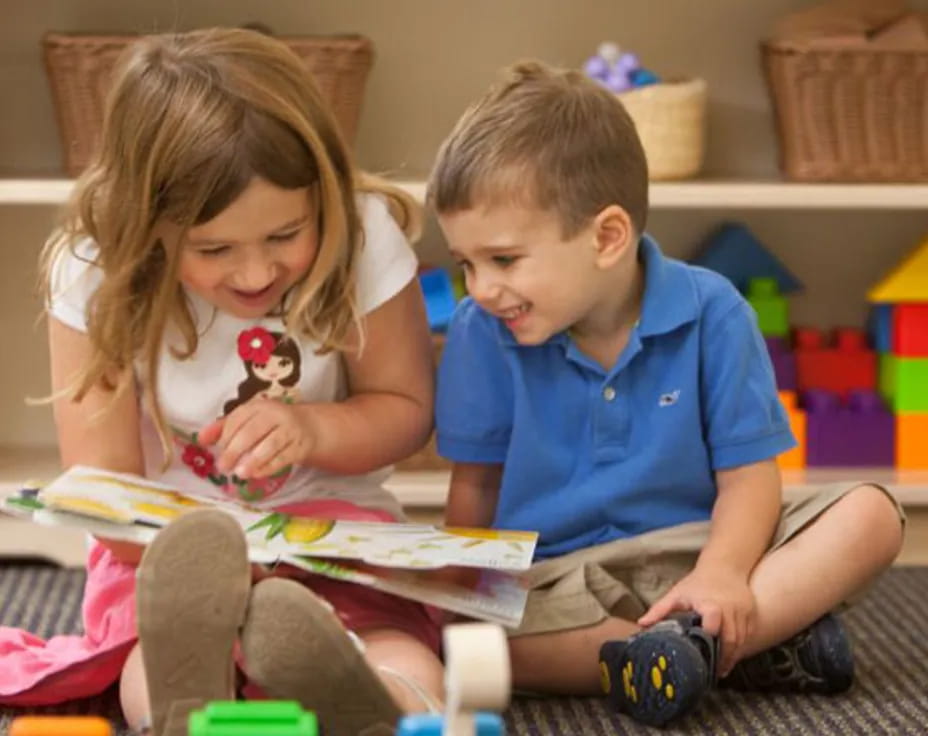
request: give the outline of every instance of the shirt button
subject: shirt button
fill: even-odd
[[[608,386],[603,389],[602,395],[605,400],[609,402],[613,401],[616,396],[616,391],[612,386]]]

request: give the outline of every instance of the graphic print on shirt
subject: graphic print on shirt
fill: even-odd
[[[246,376],[237,388],[237,395],[224,404],[222,416],[227,416],[244,403],[256,397],[292,403],[298,399],[301,362],[299,347],[295,341],[281,333],[270,331],[262,327],[253,327],[240,332],[237,339],[237,353],[244,365]],[[188,434],[175,429],[173,433],[175,441],[179,446],[182,462],[201,478],[205,478],[234,498],[246,501],[255,501],[267,499],[280,489],[292,472],[292,467],[288,466],[272,476],[244,480],[233,474],[221,474],[216,467],[216,459],[211,450],[198,444],[196,433]]]

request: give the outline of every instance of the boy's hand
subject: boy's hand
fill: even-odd
[[[717,571],[705,571],[697,568],[679,582],[650,608],[637,622],[642,627],[652,626],[675,611],[693,610],[701,614],[703,627],[708,633],[720,637],[721,651],[717,675],[722,678],[728,674],[740,658],[740,651],[753,630],[756,622],[755,598],[746,580],[739,575]]]
[[[202,446],[218,444],[217,469],[223,473],[232,472],[241,479],[272,476],[290,465],[303,463],[315,446],[317,431],[305,406],[283,403],[272,399],[255,398],[238,407],[228,415],[204,427],[196,438]]]

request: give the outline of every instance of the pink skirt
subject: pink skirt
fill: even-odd
[[[20,629],[0,626],[0,704],[19,706],[49,705],[99,694],[117,680],[137,638],[135,619],[135,567],[119,562],[102,544],[94,543],[89,553],[82,611],[84,634],[56,636],[46,640]],[[440,645],[440,632],[436,615],[420,604],[357,585],[305,573],[297,578],[332,603],[345,627],[359,632],[377,627],[402,630],[419,639],[437,653]],[[287,506],[277,510],[307,517],[367,521],[394,521],[387,512],[362,508],[343,501],[327,500]]]

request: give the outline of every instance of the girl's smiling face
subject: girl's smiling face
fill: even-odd
[[[310,188],[284,189],[256,176],[238,197],[213,219],[191,228],[183,239],[178,278],[184,286],[220,310],[242,319],[255,319],[265,316],[279,305],[287,291],[305,276],[314,262],[318,248],[317,205]]]

